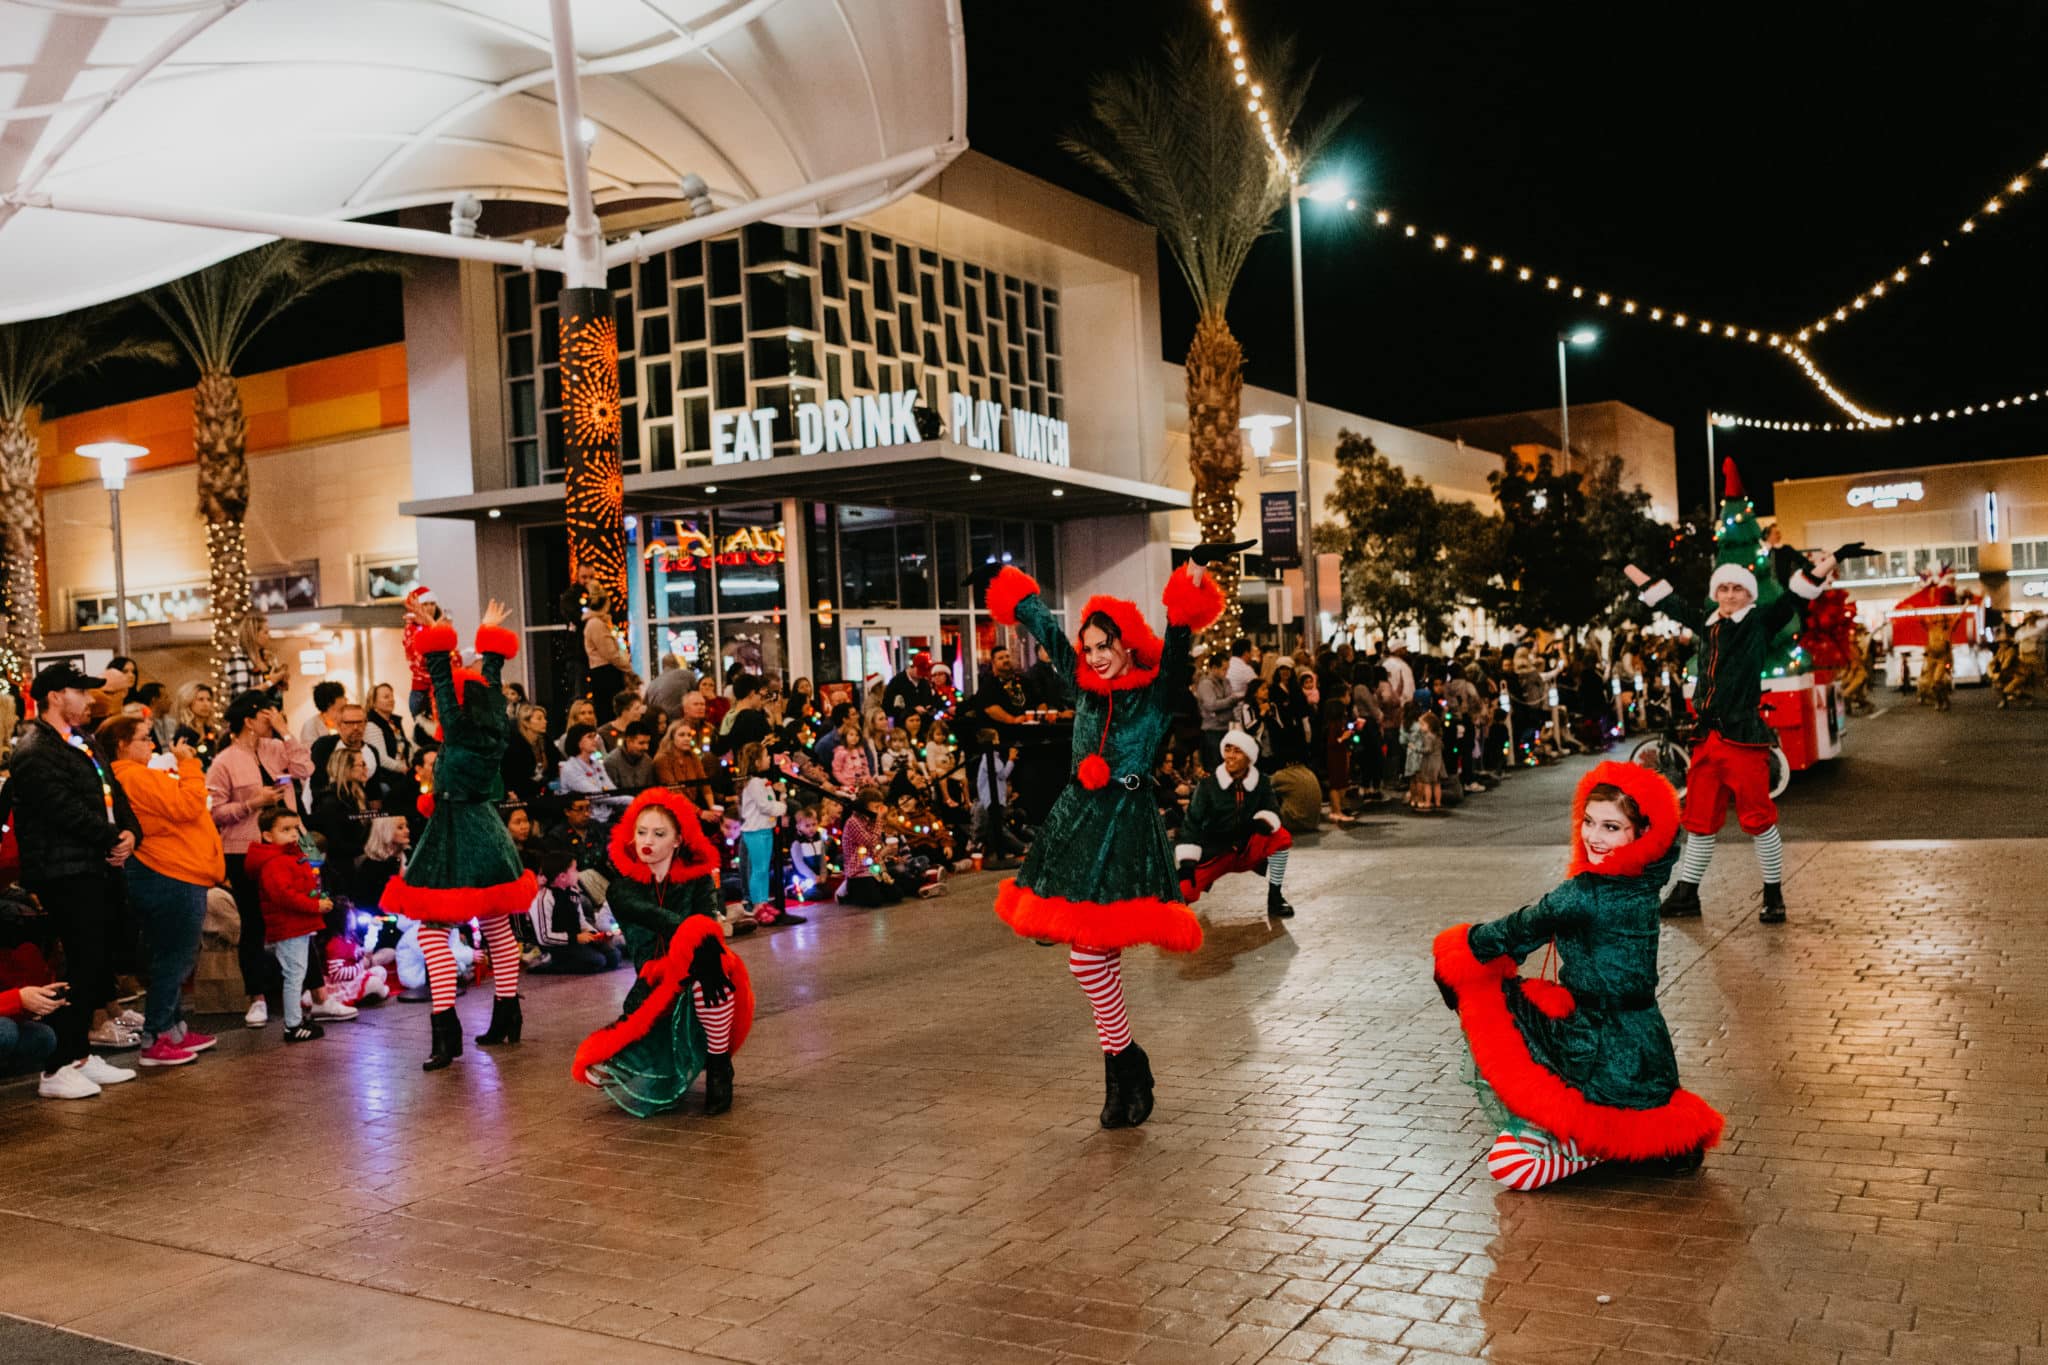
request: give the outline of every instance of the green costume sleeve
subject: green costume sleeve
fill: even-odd
[[[1163,696],[1188,689],[1193,683],[1192,647],[1193,631],[1186,626],[1170,625],[1165,632],[1159,674],[1152,687]]]
[[[452,726],[460,708],[454,682],[453,655],[447,652],[431,651],[423,654],[423,662],[429,674],[436,712],[443,720],[444,726]]]
[[[1198,845],[1206,850],[1219,847],[1228,841],[1224,833],[1226,808],[1223,804],[1223,794],[1213,778],[1205,778],[1195,786],[1179,834],[1179,843]],[[1262,783],[1262,789],[1270,784]]]
[[[1473,956],[1482,964],[1505,953],[1518,962],[1556,937],[1581,925],[1590,913],[1585,899],[1572,883],[1567,882],[1547,893],[1536,902],[1503,918],[1473,927],[1469,932],[1468,943]]]
[[[1037,644],[1042,655],[1065,682],[1072,684],[1076,673],[1077,657],[1071,643],[1066,637],[1057,619],[1045,604],[1041,595],[1034,592],[1017,603],[1016,614],[1018,624],[1029,633]]]
[[[1674,590],[1654,603],[1649,603],[1653,610],[1670,618],[1697,634],[1704,632],[1707,626],[1707,617],[1699,606],[1681,595]]]

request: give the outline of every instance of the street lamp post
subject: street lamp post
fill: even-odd
[[[1568,332],[1562,331],[1558,333],[1557,350],[1560,391],[1560,440],[1563,468],[1561,472],[1570,472],[1572,459],[1569,437],[1569,407],[1567,385],[1567,347],[1571,345],[1587,346],[1597,340],[1597,333],[1588,328],[1580,328]]]
[[[1289,230],[1291,259],[1296,390],[1293,422],[1297,454],[1296,491],[1298,510],[1297,538],[1301,560],[1304,597],[1302,624],[1304,644],[1312,656],[1318,629],[1318,585],[1313,533],[1313,515],[1307,419],[1308,400],[1300,203],[1304,197],[1321,202],[1343,202],[1348,209],[1355,209],[1356,201],[1341,182],[1327,180],[1306,184],[1296,181],[1289,188]]]
[[[109,441],[80,446],[77,453],[98,463],[102,482],[108,492],[110,501],[110,520],[113,548],[116,607],[117,651],[124,656],[130,654],[130,644],[125,583],[125,564],[120,500],[129,461],[148,454],[146,447],[123,442]]]

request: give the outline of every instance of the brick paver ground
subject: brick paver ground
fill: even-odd
[[[1503,913],[1551,885],[1564,863],[1558,846],[1469,842],[1446,820],[1441,847],[1335,845],[1298,854],[1291,876],[1300,918],[1271,930],[1249,883],[1216,894],[1208,946],[1191,959],[1128,955],[1132,1019],[1159,1076],[1159,1111],[1142,1130],[1105,1134],[1094,1123],[1101,1069],[1083,1003],[1058,953],[1013,939],[988,914],[994,878],[964,879],[950,899],[758,935],[744,944],[763,1006],[729,1116],[632,1120],[566,1078],[573,1042],[612,1015],[627,978],[532,982],[526,1043],[422,1076],[423,1009],[392,1005],[292,1050],[237,1030],[214,1056],[73,1105],[0,1097],[0,1310],[205,1362],[380,1359],[1054,1362],[1645,1362],[1684,1357],[1756,1365],[2048,1364],[2048,950],[2040,934],[2048,840],[1913,841],[1912,810],[1950,790],[1867,789],[1868,838],[1787,843],[1792,923],[1770,930],[1754,922],[1754,866],[1740,838],[1724,838],[1701,921],[1665,933],[1662,994],[1687,1083],[1727,1112],[1728,1139],[1694,1178],[1660,1178],[1607,1167],[1537,1195],[1501,1192],[1479,1162],[1488,1137],[1458,1076],[1456,1030],[1428,978],[1428,937],[1447,923]],[[1944,742],[1935,717],[1884,717]],[[474,992],[462,1004],[474,1031],[488,1003]]]

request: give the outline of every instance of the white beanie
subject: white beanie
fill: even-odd
[[[1709,587],[1711,593],[1724,583],[1732,584],[1743,588],[1754,598],[1757,588],[1756,579],[1750,570],[1734,563],[1724,563],[1717,566],[1711,573]]]
[[[1250,734],[1240,729],[1233,728],[1225,734],[1220,742],[1219,748],[1235,748],[1246,754],[1250,761],[1255,765],[1258,761],[1260,755],[1259,746]]]

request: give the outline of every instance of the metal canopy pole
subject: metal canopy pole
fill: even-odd
[[[603,245],[590,187],[588,152],[580,131],[583,120],[572,17],[572,0],[549,0],[555,89],[568,209],[564,246],[568,258],[564,275],[566,288],[602,288],[606,282]]]

